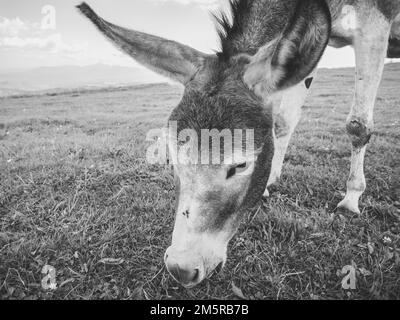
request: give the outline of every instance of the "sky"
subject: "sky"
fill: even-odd
[[[28,69],[42,66],[87,65],[100,63],[123,66],[138,66],[131,58],[125,55],[111,45],[95,28],[91,23],[77,12],[75,6],[81,2],[76,0],[0,0],[0,70]],[[218,40],[213,21],[210,14],[210,10],[216,11],[220,8],[226,8],[227,0],[87,0],[86,2],[101,16],[109,21],[122,26],[157,35],[189,45],[203,52],[210,53],[218,49]],[[321,62],[319,67],[343,67],[354,66],[354,54],[352,48],[338,49],[328,48]]]

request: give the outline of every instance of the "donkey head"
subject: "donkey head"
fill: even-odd
[[[241,217],[259,202],[266,187],[271,168],[274,146],[272,111],[268,107],[268,101],[275,94],[297,84],[308,76],[316,66],[328,42],[330,34],[330,12],[323,0],[276,1],[264,0],[231,0],[233,23],[224,14],[219,19],[222,51],[214,55],[207,55],[181,44],[154,36],[116,26],[97,16],[85,2],[78,7],[97,27],[112,42],[139,62],[153,70],[183,84],[185,88],[182,100],[170,116],[170,123],[176,123],[178,134],[183,133],[189,138],[177,143],[170,135],[169,146],[170,156],[175,159],[174,164],[177,197],[175,225],[171,245],[165,253],[165,263],[172,276],[187,288],[201,283],[218,265],[225,263],[228,243],[237,230]],[[242,142],[238,147],[231,139],[237,130],[245,133],[239,140],[248,135],[252,137],[252,146],[244,151]],[[204,135],[205,130],[216,132],[228,142],[221,149],[219,141],[215,152],[215,144],[210,142],[214,137]],[[188,156],[189,161],[179,161],[183,149]],[[236,152],[240,155],[225,152],[230,147]]]

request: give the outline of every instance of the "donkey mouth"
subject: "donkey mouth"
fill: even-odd
[[[203,279],[200,278],[200,270],[198,269],[196,269],[192,280],[191,281],[186,283],[175,279],[176,280],[183,286],[188,289],[190,289],[196,286],[201,283]]]
[[[177,279],[173,274],[172,276],[174,280],[185,288],[187,289],[191,289],[199,285],[205,278],[204,276],[199,269],[196,269],[193,278],[188,282],[182,281],[182,279]]]
[[[221,273],[224,267],[224,262],[220,262],[215,268],[204,274],[201,274],[201,272],[199,270],[197,276],[196,281],[186,285],[184,284],[182,284],[185,288],[190,289],[196,287],[196,286],[201,284],[205,279],[208,279],[216,275]]]
[[[185,282],[178,278],[173,274],[171,274],[172,278],[186,289],[191,289],[199,285],[206,279],[208,279],[217,274],[221,273],[224,267],[224,262],[220,262],[216,267],[212,269],[208,272],[200,270],[201,269],[196,269],[193,277],[190,282]]]

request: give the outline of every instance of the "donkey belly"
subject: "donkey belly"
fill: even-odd
[[[342,0],[326,0],[330,8],[332,16],[332,31],[330,40],[329,45],[336,48],[340,48],[352,44],[353,42],[354,31],[356,30],[357,26],[357,21],[356,6],[354,5],[354,1]]]
[[[332,33],[329,45],[336,48],[339,48],[353,44],[353,39],[354,33],[357,27],[357,14],[356,10],[360,8],[357,2],[346,0],[327,0],[332,13]],[[387,58],[400,58],[400,14],[398,14],[393,23],[389,40]],[[400,0],[391,0],[393,8],[396,12],[399,12],[399,7]],[[377,9],[381,9],[379,5]],[[384,15],[385,13],[380,10]]]
[[[392,26],[389,42],[388,51],[388,58],[400,58],[400,15],[398,15],[394,22]]]

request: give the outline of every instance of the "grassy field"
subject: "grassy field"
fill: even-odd
[[[400,65],[389,65],[386,70],[375,111],[376,131],[369,148],[366,163],[368,189],[362,199],[362,216],[336,214],[333,210],[344,194],[349,167],[350,147],[345,131],[345,121],[353,95],[353,70],[321,71],[304,109],[303,119],[297,130],[287,156],[281,183],[273,188],[270,199],[265,199],[259,209],[248,216],[230,245],[228,262],[224,270],[193,290],[183,289],[170,278],[163,264],[163,253],[170,243],[174,218],[174,189],[171,168],[147,165],[144,156],[146,147],[145,136],[147,130],[164,126],[170,111],[180,99],[181,90],[175,86],[161,85],[7,98],[0,98],[0,135],[0,299],[216,299],[237,298],[238,290],[233,290],[233,283],[249,299],[373,299],[400,298]],[[46,291],[41,288],[42,267],[51,264],[56,270],[57,290]],[[356,270],[356,290],[345,291],[342,287],[342,268],[349,265]]]

